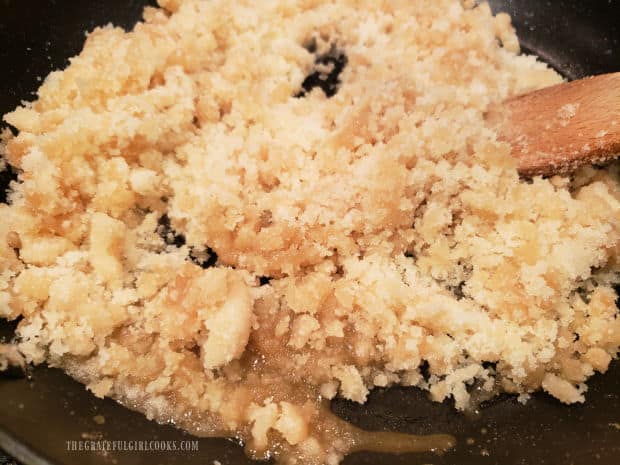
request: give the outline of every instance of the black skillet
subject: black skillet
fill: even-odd
[[[536,394],[525,407],[512,397],[502,396],[482,406],[478,414],[467,415],[456,413],[449,403],[434,404],[417,390],[398,388],[374,390],[367,405],[360,406],[341,400],[334,401],[332,407],[337,414],[366,429],[403,431],[417,434],[451,433],[459,440],[456,448],[442,456],[432,454],[394,455],[359,453],[348,457],[344,463],[349,465],[374,464],[490,464],[620,465],[620,362],[615,361],[607,374],[592,377],[585,405],[565,406],[544,394]],[[67,450],[67,441],[94,438],[109,440],[157,440],[180,441],[194,439],[171,426],[157,425],[109,400],[96,399],[80,385],[55,368],[39,367],[32,370],[29,378],[0,377],[0,447],[27,465],[43,464],[210,465],[217,459],[222,465],[249,464],[240,447],[232,441],[221,439],[199,439],[197,452],[111,452],[107,454]],[[68,57],[79,52],[86,31],[109,22],[128,28],[137,21],[146,0],[0,0],[0,115],[10,110],[22,100],[32,99],[41,79],[53,69],[66,66]],[[495,11],[508,11],[513,17],[525,50],[536,53],[570,79],[620,70],[620,0],[509,0],[490,2]],[[15,325],[0,320],[0,334],[9,338]],[[0,175],[2,197],[11,172]],[[93,418],[99,414],[105,418],[105,424],[98,424]],[[311,76],[305,84],[313,85]]]

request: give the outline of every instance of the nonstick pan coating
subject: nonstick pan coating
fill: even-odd
[[[428,400],[425,394],[415,389],[397,388],[375,390],[366,405],[361,406],[342,400],[333,401],[332,408],[337,414],[366,429],[403,431],[417,434],[451,433],[459,440],[456,448],[442,456],[432,454],[394,455],[359,453],[348,457],[344,463],[349,465],[442,464],[498,464],[617,465],[620,461],[620,363],[615,361],[606,375],[597,375],[590,380],[586,405],[566,406],[544,394],[536,394],[525,407],[513,397],[504,395],[481,407],[479,414],[457,414],[449,403],[437,404]],[[122,464],[211,465],[215,459],[223,465],[251,464],[236,443],[222,439],[199,439],[199,452],[100,453],[67,451],[67,441],[94,438],[109,440],[185,440],[193,438],[169,425],[158,425],[108,399],[96,399],[80,385],[56,369],[37,367],[32,370],[29,378],[0,377],[0,447],[27,464]],[[128,28],[138,20],[145,0],[91,0],[87,2],[68,0],[1,0],[0,8],[0,114],[10,111],[22,100],[31,100],[40,80],[52,70],[66,66],[67,58],[78,53],[84,40],[84,31],[109,22]],[[515,0],[490,2],[494,11],[507,11],[513,16],[524,50],[538,54],[570,79],[620,70],[620,2],[613,0],[552,1]],[[0,335],[10,339],[14,324],[0,320]],[[0,189],[2,197],[11,173],[0,174]],[[105,417],[104,425],[94,421],[96,414]]]

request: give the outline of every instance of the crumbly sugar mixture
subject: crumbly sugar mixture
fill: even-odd
[[[606,370],[620,346],[620,326],[613,287],[620,271],[620,165],[583,169],[571,177],[520,179],[509,148],[485,122],[485,109],[514,95],[561,82],[560,76],[533,57],[521,55],[508,15],[493,16],[487,4],[454,1],[288,0],[160,0],[161,8],[146,8],[143,21],[129,32],[109,26],[94,30],[67,69],[48,75],[35,99],[3,117],[18,133],[4,132],[1,149],[4,159],[20,172],[7,204],[0,205],[0,317],[22,318],[18,326],[19,348],[30,362],[61,366],[99,396],[111,396],[157,420],[171,420],[198,435],[238,436],[254,457],[274,456],[291,463],[336,464],[354,445],[350,435],[334,435],[338,422],[327,414],[326,402],[337,395],[363,404],[373,386],[416,385],[437,401],[452,398],[457,409],[468,409],[471,390],[516,393],[523,400],[540,388],[566,403],[583,402],[588,376]],[[302,86],[312,72],[324,79],[338,64],[342,69],[332,92]]]

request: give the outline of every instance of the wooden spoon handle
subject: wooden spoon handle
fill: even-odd
[[[565,174],[573,171],[583,165],[603,163],[620,155],[620,73],[613,73],[561,84],[512,98],[489,110],[488,120],[497,127],[500,139],[507,141],[512,145],[512,155],[517,158],[520,173],[526,175],[542,175]]]

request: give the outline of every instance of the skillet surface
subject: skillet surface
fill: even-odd
[[[596,375],[590,382],[586,405],[565,406],[543,394],[536,394],[526,406],[519,405],[514,397],[502,396],[482,406],[478,414],[466,415],[456,413],[449,403],[434,404],[417,390],[398,388],[374,390],[367,405],[361,406],[341,400],[333,401],[332,408],[337,414],[366,429],[403,431],[417,434],[450,433],[458,439],[458,447],[441,457],[433,454],[397,455],[359,453],[346,458],[345,465],[447,464],[563,464],[615,465],[620,462],[620,361],[615,361],[606,376]],[[199,452],[112,452],[107,454],[67,451],[67,441],[94,438],[109,440],[195,440],[172,426],[158,425],[108,399],[96,399],[80,385],[56,369],[37,367],[31,371],[29,378],[0,377],[0,447],[28,465],[79,463],[85,465],[121,463],[126,465],[155,464],[178,465],[211,464],[216,459],[223,465],[252,464],[235,443],[223,439],[198,439]],[[29,100],[40,83],[36,76],[44,77],[53,69],[66,66],[67,58],[79,52],[84,39],[84,31],[109,22],[129,28],[139,17],[146,0],[92,0],[88,2],[48,0],[24,2],[1,0],[0,8],[0,114],[10,111],[22,100]],[[570,79],[620,70],[620,2],[603,0],[579,1],[498,0],[490,2],[495,11],[507,11],[513,16],[524,50],[536,53]],[[0,337],[10,338],[15,324],[0,320]],[[4,201],[4,191],[12,173],[0,173],[0,200]],[[107,420],[101,426],[92,419],[100,414]]]

